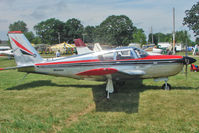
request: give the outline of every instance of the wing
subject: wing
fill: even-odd
[[[146,74],[145,73],[145,72],[141,70],[120,70],[113,68],[96,68],[98,69],[93,69],[81,72],[76,74],[76,75],[83,76],[105,76],[111,74],[113,79],[129,79],[133,78],[138,77],[138,78]]]

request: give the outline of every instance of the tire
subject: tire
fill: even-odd
[[[167,83],[167,89],[165,84],[162,85],[162,89],[167,90],[171,90],[171,85]]]

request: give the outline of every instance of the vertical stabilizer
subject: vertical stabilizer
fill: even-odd
[[[33,64],[41,62],[43,59],[41,57],[30,43],[25,36],[21,31],[10,31],[9,33],[8,31],[9,40],[10,38],[11,48],[12,46],[14,56],[17,66],[24,66],[33,65]]]

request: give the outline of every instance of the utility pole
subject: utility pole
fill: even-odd
[[[60,32],[57,32],[58,36],[59,43],[60,45]]]
[[[175,54],[175,8],[173,8],[173,54]]]
[[[84,33],[82,34],[83,38],[83,43],[85,39],[84,35],[85,36],[88,34]]]
[[[153,30],[151,25],[151,29],[152,39],[152,45],[154,43],[153,38]]]

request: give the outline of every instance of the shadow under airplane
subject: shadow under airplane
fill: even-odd
[[[98,85],[69,85],[61,85],[54,83],[51,82],[51,80],[38,80],[40,81],[35,81],[28,83],[12,87],[5,89],[8,90],[25,90],[30,88],[34,88],[44,86],[48,86],[67,87],[71,87],[86,88],[84,87],[92,88],[93,98],[94,101],[96,105],[96,111],[99,112],[117,112],[134,113],[138,113],[139,101],[140,97],[140,93],[146,90],[151,89],[160,89],[160,87],[158,86],[146,86],[142,84],[142,80],[138,80],[126,82],[128,83],[119,89],[118,91],[111,95],[109,100],[107,100],[105,91],[104,90],[105,86],[106,88],[106,84]],[[193,88],[181,87],[177,87],[172,89],[178,89],[182,90],[186,89],[198,89],[199,87]]]

